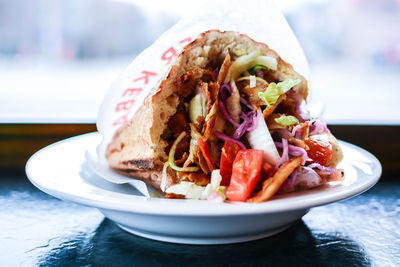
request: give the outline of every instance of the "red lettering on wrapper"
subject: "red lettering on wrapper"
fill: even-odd
[[[192,42],[192,37],[188,37],[184,39],[178,42],[181,43],[181,44],[187,42],[188,43]]]
[[[127,111],[131,109],[135,101],[135,99],[130,99],[132,100],[128,100],[123,102],[118,103],[115,110],[116,112],[123,111]]]
[[[122,125],[126,123],[127,121],[127,119],[128,113],[127,113],[114,122],[113,123],[112,125],[115,126]]]
[[[132,96],[132,95],[136,96],[139,95],[139,94],[142,90],[142,88],[130,88],[126,89],[122,95],[122,97],[128,96]]]
[[[128,120],[129,115],[135,103],[136,98],[141,94],[144,89],[147,91],[148,90],[144,88],[139,87],[135,88],[128,88],[123,91],[120,102],[116,104],[115,109],[115,113],[121,113],[121,116],[112,123],[113,126],[117,126],[125,124]],[[178,53],[182,48],[182,47],[192,42],[192,37],[188,37],[181,40],[173,46],[170,47],[161,54],[161,61],[166,63],[166,65],[170,65],[174,58],[178,57]],[[143,81],[143,85],[148,85],[151,79],[157,76],[156,72],[146,70],[142,70],[139,75],[131,81],[137,83],[135,82]],[[130,98],[127,100],[125,99]]]
[[[161,60],[167,60],[167,63],[165,64],[169,65],[171,63],[172,59],[178,55],[176,51],[173,47],[168,48],[163,54],[162,53]]]
[[[149,80],[150,75],[151,76],[155,76],[158,74],[153,72],[152,72],[144,70],[141,73],[145,76],[142,76],[133,80],[133,82],[136,82],[140,80],[144,79],[144,84],[148,84]]]

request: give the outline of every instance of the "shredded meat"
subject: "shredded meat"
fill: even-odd
[[[210,171],[208,167],[207,163],[198,146],[197,145],[194,151],[195,156],[194,159],[196,163],[201,169],[204,172],[202,173],[209,174],[210,172]]]
[[[296,110],[296,106],[295,101],[291,98],[286,97],[276,108],[276,112],[279,113],[291,115],[295,115],[297,113]]]
[[[189,152],[190,142],[190,137],[189,135],[185,135],[187,136],[177,145],[175,153],[175,159],[181,159],[188,150]],[[174,142],[174,140],[172,140],[167,146],[165,149],[165,153],[168,155],[172,146]]]
[[[217,101],[219,92],[220,84],[216,82],[210,82],[208,86],[208,89],[210,93],[212,103],[215,103],[213,102]]]
[[[263,113],[264,119],[267,119],[274,111],[280,103],[286,99],[286,94],[281,94],[283,95],[280,95],[275,104],[271,105],[270,105],[264,109]]]
[[[167,193],[165,196],[166,199],[185,199],[185,195],[178,194],[172,193]]]
[[[305,144],[304,140],[298,139],[290,135],[285,134],[281,134],[280,137],[283,138],[287,139],[288,143],[293,144],[297,146],[301,147],[306,150],[309,150],[309,147]]]
[[[308,138],[309,134],[309,122],[307,121],[304,123],[300,123],[301,127],[301,138],[302,140],[306,140]]]
[[[181,165],[187,160],[188,156],[189,155],[185,152],[184,152],[181,158],[177,160],[175,160],[175,164],[177,165]]]
[[[202,76],[203,72],[201,69],[197,68],[195,69],[189,70],[186,74],[182,75],[180,81],[177,86],[178,92],[179,95],[185,98],[186,97],[190,95],[194,90],[199,80]]]
[[[209,175],[205,174],[201,172],[194,173],[192,172],[178,172],[178,177],[183,181],[187,181],[195,183],[195,184],[200,186],[204,186],[210,183],[210,179]]]
[[[179,111],[171,117],[168,122],[168,125],[169,127],[173,133],[175,138],[176,138],[184,131],[189,131],[189,125],[184,111]]]
[[[217,81],[220,84],[222,84],[225,79],[226,76],[231,65],[230,56],[228,52],[219,71]]]
[[[214,103],[210,111],[206,117],[205,122],[203,129],[203,137],[206,142],[208,140],[210,136],[215,123],[217,111],[218,110],[217,105],[218,107],[218,102]]]
[[[212,106],[212,101],[210,92],[208,88],[208,83],[204,82],[200,82],[198,86],[200,87],[198,88],[203,95],[205,96],[206,100],[206,113],[207,115],[210,111]]]
[[[176,139],[183,131],[188,132],[192,127],[192,131],[195,130],[196,138],[203,138],[207,143],[207,140],[210,136],[215,123],[215,119],[218,108],[217,107],[218,95],[220,87],[215,73],[208,69],[195,68],[186,72],[177,84],[178,93],[180,97],[181,105],[178,107],[178,112],[169,119],[168,125]],[[202,180],[209,176],[210,170],[207,164],[207,161],[202,154],[198,145],[193,146],[190,152],[190,141],[192,137],[188,136],[178,144],[175,154],[176,164],[186,167],[195,164],[200,167],[202,172],[192,173],[190,176],[192,180],[199,180],[203,176]],[[195,92],[205,96],[206,102],[206,117],[201,117],[197,118],[198,125],[197,126],[190,127],[188,113],[183,102],[188,100]],[[168,154],[173,142],[172,140],[165,149],[166,153]],[[214,162],[215,156],[214,150],[210,160]],[[215,146],[212,146],[213,151]]]
[[[264,84],[266,85],[259,85],[255,87],[251,88],[247,85],[240,90],[245,94],[245,99],[247,99],[250,104],[257,109],[261,106],[265,106],[265,102],[261,99],[259,98],[258,93],[260,92],[264,92],[268,86],[268,84]],[[240,83],[239,84],[239,85],[243,84],[248,81],[244,81]]]

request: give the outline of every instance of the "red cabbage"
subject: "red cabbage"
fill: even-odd
[[[257,117],[257,113],[256,111],[252,111],[247,114],[251,119],[251,124],[247,130],[248,132],[252,131],[257,127],[258,121]]]
[[[246,149],[245,145],[241,142],[240,141],[226,135],[218,131],[216,131],[212,134],[216,137],[220,139],[225,141],[229,141],[234,143],[238,145],[241,149]]]
[[[289,152],[287,153],[291,156],[297,157],[299,156],[303,156],[303,159],[302,164],[303,166],[308,158],[308,156],[306,150],[300,147],[294,146],[289,144],[288,147]],[[287,140],[286,139],[282,139],[282,143],[276,142],[275,143],[276,147],[285,149],[284,148],[283,140]]]
[[[236,127],[239,127],[239,124],[232,119],[234,118],[231,118],[225,107],[224,103],[221,101],[219,101],[218,104],[219,110],[225,119],[229,121],[230,123]]]
[[[253,110],[253,107],[242,97],[240,97],[240,102],[244,105],[251,110]]]
[[[240,115],[240,116],[243,120],[243,121],[237,129],[232,137],[236,139],[240,139],[246,132],[254,130],[256,126],[257,121],[256,119],[257,113],[253,111],[251,111],[247,113],[248,114],[242,112]]]
[[[233,91],[232,90],[229,85],[225,83],[226,84],[224,84],[220,87],[219,94],[220,97],[223,101],[225,105],[227,103],[225,103],[227,99],[231,96]]]
[[[289,150],[288,145],[288,141],[284,138],[282,138],[282,143],[278,143],[280,144],[280,148],[282,148],[282,154],[280,158],[280,159],[276,165],[275,169],[277,169],[284,163],[289,160],[289,153],[288,155]]]

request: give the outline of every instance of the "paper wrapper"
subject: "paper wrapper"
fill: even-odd
[[[116,174],[105,173],[103,165],[107,165],[105,158],[105,149],[117,129],[131,118],[142,104],[145,98],[149,93],[167,73],[170,67],[184,47],[199,36],[199,34],[208,30],[215,29],[222,31],[233,31],[245,34],[256,41],[264,43],[277,52],[282,58],[293,66],[295,70],[307,78],[309,74],[308,65],[301,47],[280,10],[275,5],[272,1],[210,1],[195,9],[170,29],[160,36],[158,40],[139,55],[132,62],[113,84],[107,93],[100,108],[97,120],[97,127],[103,138],[97,149],[97,158],[95,164],[103,166],[96,173],[102,174],[103,178],[115,183],[123,183],[130,182],[127,178]],[[140,182],[130,178],[135,183]]]

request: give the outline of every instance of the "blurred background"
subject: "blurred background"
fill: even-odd
[[[127,0],[0,0],[0,123],[93,123],[102,98],[112,82],[133,58],[182,17],[190,6],[187,1]],[[311,102],[317,110],[323,109],[326,120],[332,124],[400,124],[400,109],[398,105],[400,98],[400,0],[285,0],[278,3],[303,48],[310,63],[312,93]]]

